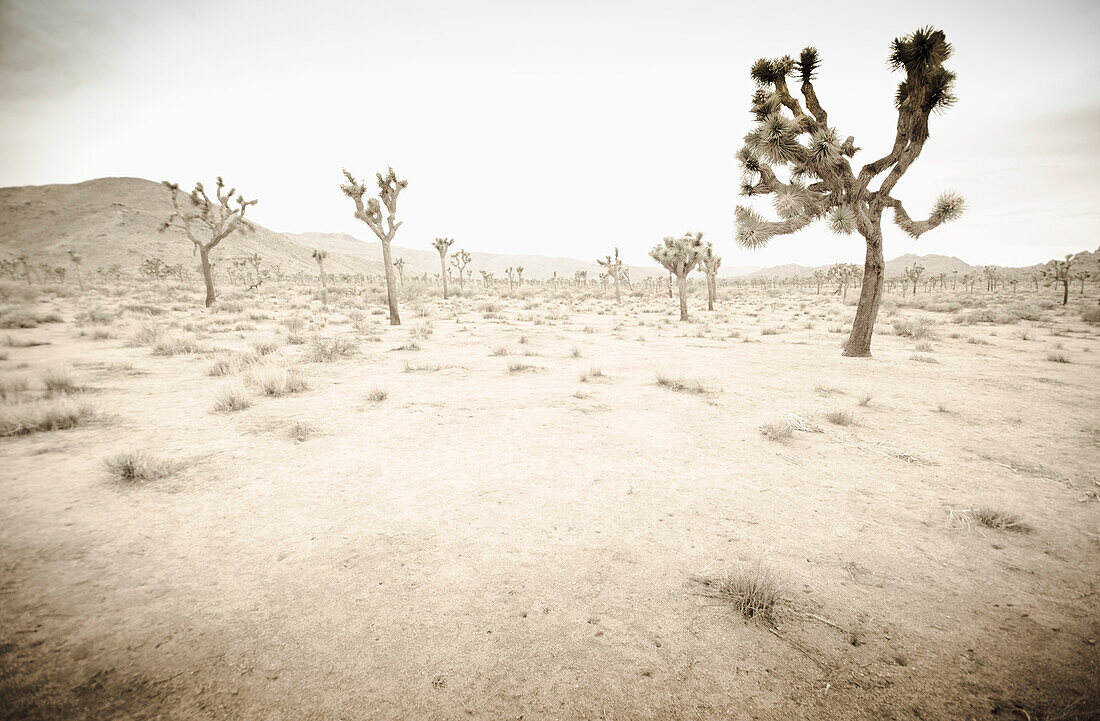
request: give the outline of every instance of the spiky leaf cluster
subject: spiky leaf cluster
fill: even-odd
[[[654,247],[649,254],[656,262],[679,278],[684,278],[695,268],[704,253],[705,247],[702,241],[703,233],[699,232],[693,233],[689,232],[677,237],[669,236],[664,238],[661,244]]]

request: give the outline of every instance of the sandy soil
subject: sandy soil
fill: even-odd
[[[196,307],[196,288],[169,288],[41,299],[26,307],[58,312],[65,322],[7,331],[0,378],[28,377],[33,396],[42,370],[65,363],[98,415],[78,428],[0,439],[0,712],[3,718],[530,719],[785,719],[1092,718],[1098,716],[1100,532],[1100,341],[1096,327],[1034,295],[939,294],[950,313],[900,306],[894,294],[881,316],[872,360],[844,359],[839,353],[853,309],[833,296],[724,288],[717,312],[706,313],[693,298],[693,323],[677,323],[667,297],[628,297],[619,308],[607,294],[524,289],[522,294],[404,302],[405,327],[386,326],[374,298],[337,297],[326,313],[302,292],[284,291],[211,313]],[[311,388],[234,412],[213,413],[215,397],[232,380],[207,375],[216,353],[158,356],[127,341],[143,323],[235,353],[264,338],[280,344],[269,360],[303,368]],[[747,620],[692,581],[737,569],[774,569],[785,590],[772,621]],[[139,449],[178,465],[167,478],[130,484],[111,477],[102,460]],[[360,352],[331,362],[309,362],[309,337],[355,338]],[[984,504],[1017,513],[1032,532],[984,528],[965,512]],[[966,324],[967,312],[1032,307],[1038,320]],[[821,428],[772,441],[758,429],[789,414]],[[892,323],[927,318],[935,338],[919,341],[894,334]],[[707,393],[676,392],[656,383],[658,373],[702,382]],[[106,324],[76,325],[75,316],[93,307],[112,315]],[[307,320],[296,339],[280,322],[295,315]],[[827,412],[850,411],[852,425],[829,422]],[[296,422],[316,429],[302,441],[290,437]]]

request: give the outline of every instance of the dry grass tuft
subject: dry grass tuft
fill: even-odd
[[[793,430],[789,424],[784,421],[770,421],[762,424],[759,428],[762,435],[770,440],[784,440],[792,436]]]
[[[215,399],[214,411],[222,413],[236,412],[250,408],[253,404],[251,396],[247,389],[242,383],[235,381],[228,384],[220,390]]]
[[[103,463],[113,478],[123,482],[144,482],[156,480],[169,476],[176,470],[176,463],[156,458],[142,451],[120,453],[103,460]]]
[[[704,380],[670,376],[659,372],[656,376],[656,381],[659,386],[667,388],[675,392],[689,393],[703,395],[709,394],[713,391]]]
[[[846,410],[835,410],[826,413],[825,416],[828,421],[837,425],[846,426],[851,425],[854,419],[852,413]]]
[[[768,625],[774,625],[776,609],[786,600],[786,586],[775,571],[761,562],[757,562],[751,566],[737,568],[721,576],[711,577],[695,576],[691,579],[701,587],[700,595],[717,600],[735,609],[744,619],[761,621]]]
[[[0,437],[8,437],[26,435],[37,432],[69,429],[77,426],[95,414],[90,406],[64,398],[17,403],[0,407]]]
[[[383,389],[373,389],[367,396],[367,400],[374,403],[380,403],[388,398],[388,391]]]

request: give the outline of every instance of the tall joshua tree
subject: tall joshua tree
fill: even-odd
[[[448,272],[446,260],[449,249],[455,240],[444,238],[435,238],[432,244],[439,254],[441,263],[441,276],[443,287],[443,298],[447,299],[449,295],[447,284]]]
[[[908,266],[905,267],[903,273],[908,282],[912,283],[913,289],[913,295],[917,294],[919,279],[926,269],[923,265],[915,263],[912,267]]]
[[[813,271],[813,278],[816,285],[816,291],[818,295],[820,295],[822,286],[827,277],[826,271],[820,268]]]
[[[67,252],[71,263],[74,267],[75,275],[80,289],[83,293],[85,289],[81,274],[81,268],[83,261],[82,256],[76,251],[70,248]]]
[[[392,240],[403,221],[396,221],[397,200],[400,192],[408,186],[407,180],[399,180],[391,166],[386,175],[376,173],[379,197],[370,197],[365,204],[363,198],[367,191],[366,186],[355,178],[347,169],[342,169],[347,182],[341,185],[341,191],[355,202],[355,217],[367,224],[381,242],[391,325],[401,325],[397,301],[391,245]],[[387,214],[383,218],[383,206]]]
[[[658,263],[676,277],[679,292],[680,310],[680,321],[688,321],[686,280],[689,273],[694,270],[704,251],[704,245],[702,241],[703,233],[696,233],[686,233],[680,237],[665,237],[662,243],[654,247],[649,254]]]
[[[716,298],[716,284],[717,274],[722,262],[721,258],[715,254],[712,243],[707,242],[699,260],[699,270],[704,273],[706,278],[708,301],[708,311],[713,311]]]
[[[316,249],[312,251],[312,256],[318,264],[320,278],[322,286],[322,300],[327,309],[328,294],[327,276],[324,269],[324,261],[328,255],[326,251]]]
[[[1065,256],[1065,260],[1052,260],[1048,262],[1047,267],[1042,270],[1043,277],[1049,279],[1054,285],[1061,284],[1063,291],[1063,296],[1062,305],[1067,305],[1068,301],[1069,286],[1069,282],[1072,276],[1072,267],[1076,259],[1074,255],[1070,254]]]
[[[170,227],[181,227],[199,254],[206,290],[205,306],[210,307],[216,300],[210,257],[211,251],[223,240],[235,231],[251,229],[251,224],[243,218],[248,207],[257,204],[258,200],[247,200],[233,188],[226,189],[221,176],[216,179],[216,203],[209,198],[201,182],[197,182],[190,194],[183,199],[178,184],[167,181],[162,182],[170,192],[174,211],[159,229],[162,233]]]
[[[460,286],[464,288],[465,276],[464,270],[471,260],[471,255],[463,249],[452,255],[451,261],[453,266],[457,269],[459,274]]]
[[[616,302],[621,304],[621,290],[620,283],[621,279],[622,263],[619,254],[619,249],[615,246],[613,259],[609,254],[604,260],[597,259],[597,263],[607,269],[606,273],[613,278],[616,298]]]
[[[929,116],[935,111],[942,111],[954,104],[954,74],[943,65],[953,52],[942,31],[924,28],[893,41],[889,58],[891,66],[906,73],[894,97],[898,115],[894,145],[887,154],[867,164],[856,175],[849,160],[859,151],[852,136],[841,142],[817,96],[812,82],[821,60],[814,47],[802,49],[798,62],[787,56],[775,60],[759,59],[750,71],[758,87],[751,104],[757,125],[746,137],[739,156],[745,175],[741,193],[746,196],[771,195],[780,221],[768,221],[750,207],[737,206],[737,241],[746,248],[760,248],[775,236],[793,233],[824,217],[832,231],[842,234],[860,233],[866,244],[864,279],[854,322],[843,355],[853,357],[869,357],[874,324],[883,292],[885,264],[882,243],[882,213],[892,208],[896,225],[914,238],[962,215],[964,199],[950,191],[939,196],[927,220],[912,221],[901,202],[891,195],[895,186],[918,157],[929,137]],[[788,89],[787,77],[797,74],[808,114]],[[789,182],[782,182],[773,167],[784,166],[789,172]],[[885,176],[874,191],[869,185],[884,172]]]
[[[399,278],[399,285],[403,288],[403,273],[405,265],[405,260],[400,257],[393,261],[393,266],[397,269]]]

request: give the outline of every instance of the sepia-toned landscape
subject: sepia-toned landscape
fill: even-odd
[[[993,218],[954,189],[919,194],[928,216],[902,207],[913,186],[894,189],[957,101],[952,47],[941,30],[922,25],[884,45],[896,90],[892,144],[866,151],[831,124],[844,118],[814,86],[829,70],[815,46],[744,66],[755,86],[735,134],[745,139],[726,161],[741,185],[724,230],[587,238],[583,257],[517,236],[508,248],[417,226],[416,181],[392,167],[333,168],[324,181],[353,225],[328,233],[268,228],[261,199],[223,179],[111,177],[0,188],[0,719],[1020,719],[1100,719],[1100,254],[1095,235],[1074,235],[1072,254],[1036,243],[1031,262],[994,262],[992,249],[910,252],[945,226],[984,237]],[[815,223],[854,244],[829,263],[756,261]],[[564,221],[550,208],[531,225]]]

